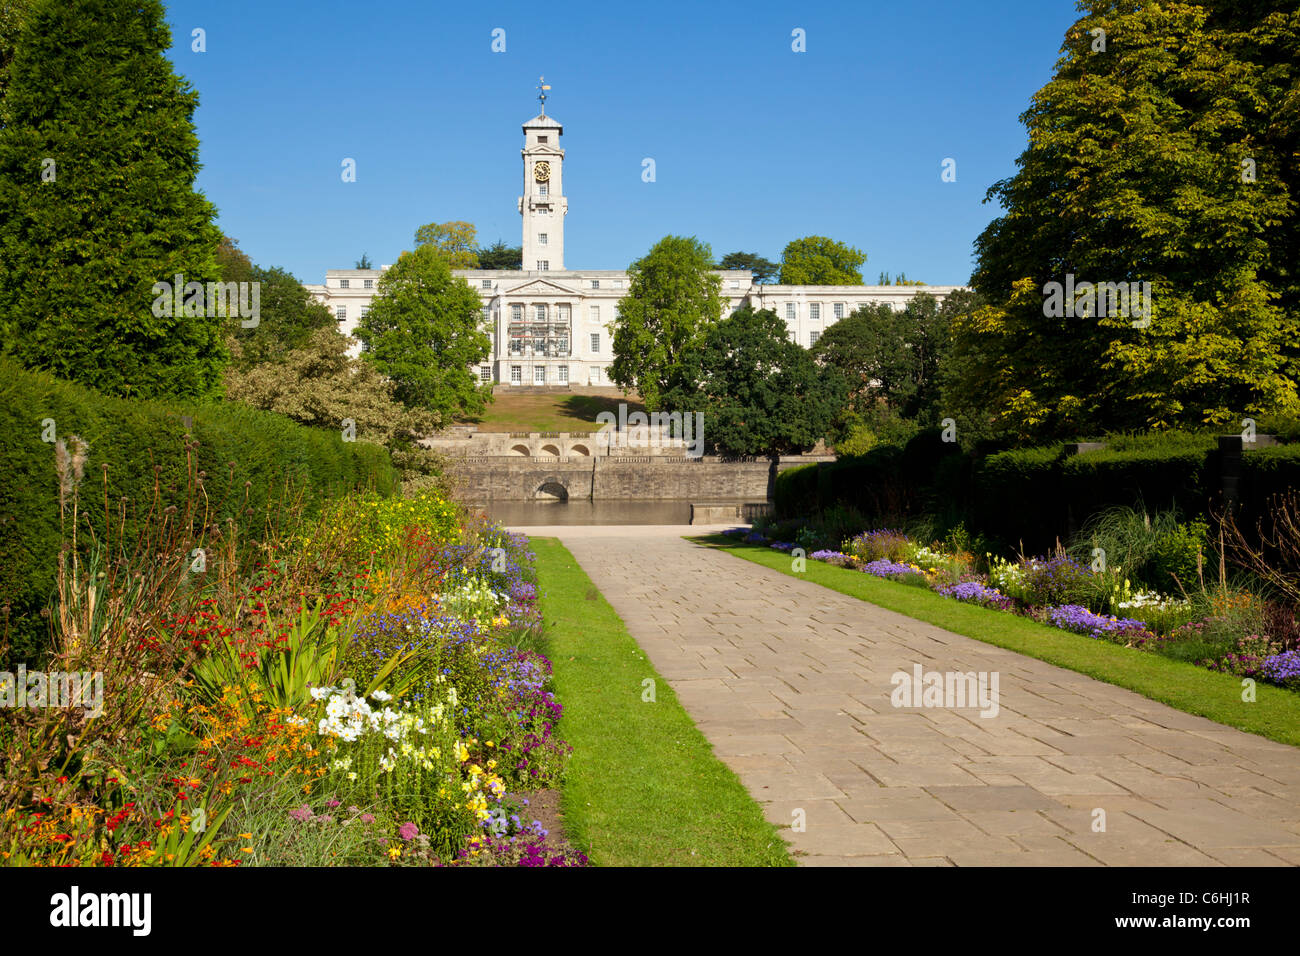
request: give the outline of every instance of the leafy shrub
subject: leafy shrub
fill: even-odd
[[[900,531],[888,529],[879,529],[859,534],[844,545],[843,550],[863,563],[883,560],[896,563],[909,560],[915,551],[915,547],[905,534]]]
[[[1200,518],[1181,523],[1175,511],[1154,512],[1128,507],[1106,509],[1090,520],[1072,542],[1072,551],[1080,560],[1091,561],[1098,569],[1120,571],[1140,588],[1147,588],[1166,594],[1195,588],[1208,536],[1208,524]]]

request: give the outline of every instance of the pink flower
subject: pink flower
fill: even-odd
[[[399,834],[403,840],[408,842],[416,837],[419,833],[418,826],[412,822],[408,822],[399,827]]]

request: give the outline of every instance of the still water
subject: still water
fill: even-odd
[[[687,500],[574,500],[566,501],[544,500],[473,502],[468,507],[484,511],[492,518],[507,526],[588,525],[687,525],[690,521],[691,502]]]

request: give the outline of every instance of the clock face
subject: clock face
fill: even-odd
[[[537,182],[548,182],[550,177],[550,167],[549,162],[541,161],[534,166],[535,178]]]

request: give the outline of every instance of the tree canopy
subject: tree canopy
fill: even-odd
[[[979,428],[1011,437],[1039,439],[1112,429],[1231,424],[1248,415],[1296,407],[1296,343],[1300,335],[1300,223],[1295,215],[1300,177],[1300,12],[1292,2],[1265,0],[1248,5],[1226,0],[1133,5],[1091,0],[1067,32],[1055,74],[1022,117],[1030,136],[1015,176],[994,185],[987,195],[1005,209],[977,239],[973,285],[991,303],[960,318],[953,328],[963,368],[952,389]],[[1103,306],[1085,299],[1062,315],[1045,298],[1076,283],[1123,283],[1139,307],[1121,311],[1109,294]]]
[[[950,314],[961,307],[963,293],[955,293],[941,306],[933,296],[922,292],[909,301],[902,311],[884,303],[864,306],[827,328],[812,351],[815,357],[824,365],[839,370],[846,378],[859,411],[878,401],[905,418],[932,418],[939,401],[939,371],[948,354]]]
[[[778,264],[756,254],[737,251],[726,255],[719,261],[718,268],[724,270],[748,270],[752,273],[755,282],[761,284],[769,283],[778,273],[781,268]]]
[[[201,397],[218,392],[226,359],[225,325],[238,319],[209,314],[201,301],[155,316],[156,283],[217,281],[215,209],[193,185],[200,166],[193,116],[199,98],[165,58],[171,38],[159,0],[37,0],[26,13],[9,67],[0,138],[0,345],[22,363],[117,395]]]
[[[629,267],[629,290],[619,303],[612,336],[614,358],[609,371],[611,380],[626,390],[636,390],[650,411],[660,408],[661,395],[682,384],[683,362],[704,331],[720,318],[725,301],[721,293],[721,278],[710,272],[714,264],[710,247],[693,237],[667,236]]]
[[[430,223],[420,227],[415,234],[415,240],[418,248],[427,246],[436,250],[452,269],[478,269],[476,226],[463,220],[442,223]]]
[[[505,244],[503,240],[499,239],[491,246],[477,249],[478,268],[496,270],[520,270],[522,266],[522,247],[516,246],[512,247]]]
[[[791,241],[784,249],[780,269],[780,285],[861,285],[863,281],[860,270],[867,258],[865,253],[836,240],[820,236],[809,236]]]
[[[434,413],[441,427],[454,417],[480,413],[491,396],[490,386],[482,386],[470,368],[489,356],[490,338],[481,327],[482,315],[479,297],[464,280],[452,276],[446,257],[435,244],[429,243],[401,256],[380,278],[368,312],[357,322],[356,335],[364,344],[363,357],[395,382],[395,397],[405,405]]]
[[[707,328],[685,358],[682,380],[665,394],[665,405],[674,410],[703,413],[704,440],[729,455],[780,455],[808,450],[827,435],[845,400],[848,385],[836,369],[819,369],[809,352],[789,339],[785,323],[771,310],[756,311],[746,305]]]
[[[337,330],[337,321],[325,305],[317,301],[297,279],[282,268],[257,266],[238,248],[235,240],[224,236],[217,250],[217,259],[224,282],[260,282],[260,320],[256,326],[246,328],[239,322],[227,323],[225,331],[234,366],[245,370],[254,365],[277,361],[292,351],[303,347],[316,331],[322,329]]]

